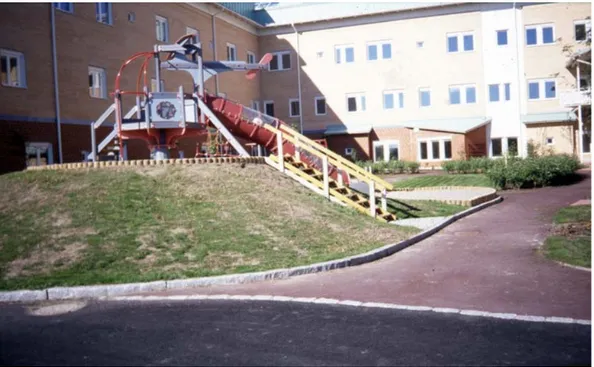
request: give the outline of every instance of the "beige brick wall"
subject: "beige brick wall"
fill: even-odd
[[[527,130],[528,140],[537,145],[539,153],[543,153],[551,150],[556,153],[565,153],[570,154],[577,153],[577,124],[530,124]],[[547,138],[553,138],[553,144],[547,146]]]

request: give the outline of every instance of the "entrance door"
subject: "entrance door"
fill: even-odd
[[[395,160],[399,160],[399,145],[398,141],[394,140],[385,140],[381,141],[373,141],[373,150],[374,154],[373,158],[374,162],[383,161]]]

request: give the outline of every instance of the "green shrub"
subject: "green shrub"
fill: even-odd
[[[449,174],[452,174],[458,172],[456,171],[457,167],[457,161],[452,160],[450,161],[443,162],[441,166],[443,170]]]
[[[417,162],[406,162],[406,171],[410,173],[419,173],[420,164]]]

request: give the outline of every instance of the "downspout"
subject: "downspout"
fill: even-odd
[[[520,157],[526,157],[527,147],[527,141],[525,141],[524,130],[526,128],[522,121],[521,117],[522,113],[522,106],[523,96],[521,96],[521,90],[522,88],[520,70],[520,52],[519,50],[521,37],[518,29],[517,18],[517,11],[516,2],[513,2],[514,16],[514,26],[516,34],[516,55],[517,69],[518,97],[518,118],[520,125],[520,132],[519,141],[521,145],[521,151],[518,152]]]
[[[299,109],[300,129],[300,133],[303,134],[303,126],[302,99],[301,76],[300,51],[299,34],[296,29],[293,22],[291,25],[295,33],[297,42],[297,79],[298,89]]]
[[[578,147],[579,151],[580,163],[583,163],[583,130],[582,109],[581,102],[577,107],[578,109]],[[579,61],[576,65],[577,89],[578,93],[581,93],[581,81],[580,64]]]
[[[60,105],[59,94],[58,77],[57,54],[56,40],[55,19],[55,10],[54,6],[50,2],[51,26],[52,48],[53,71],[54,91],[55,101],[56,125],[57,133],[58,155],[58,163],[63,163],[62,145],[61,130],[61,120]]]
[[[213,53],[213,61],[217,61],[217,43],[216,38],[216,16],[224,11],[220,11],[211,15],[212,23],[211,21],[212,27],[212,31]],[[218,96],[219,94],[219,76],[217,73],[215,76],[215,95]]]

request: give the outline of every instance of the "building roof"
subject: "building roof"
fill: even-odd
[[[295,24],[316,22],[392,12],[404,11],[443,6],[454,5],[458,3],[446,2],[403,2],[367,3],[359,2],[355,3],[308,2],[290,2],[281,3],[277,2],[263,3],[232,3],[222,2],[217,4],[222,6],[244,17],[248,18],[264,27],[274,27]]]
[[[553,122],[570,122],[578,120],[576,114],[572,111],[558,111],[556,112],[532,114],[521,115],[521,121],[525,124],[531,124]]]
[[[326,135],[331,135],[352,134],[366,134],[370,133],[372,129],[371,125],[348,126],[341,124],[337,124],[333,125],[328,125],[324,133]]]

